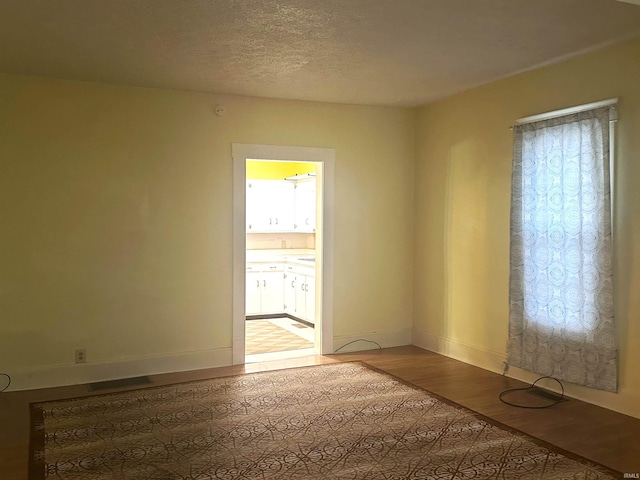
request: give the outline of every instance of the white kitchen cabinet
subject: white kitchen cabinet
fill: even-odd
[[[261,313],[265,314],[282,313],[284,308],[284,275],[281,265],[278,271],[263,271],[262,276],[263,288],[261,296]]]
[[[295,270],[294,266],[290,264],[285,264],[285,272],[284,299],[285,313],[296,316],[296,277]]]
[[[315,311],[316,297],[315,292],[315,276],[307,275],[305,278],[305,285],[306,283],[305,291],[306,295],[305,300],[305,315],[303,319],[315,324]]]
[[[267,195],[267,187],[265,182],[257,180],[247,181],[246,190],[246,232],[259,232],[266,231],[269,225],[268,218],[268,209],[264,200]]]
[[[246,187],[246,229],[247,233],[294,231],[294,186],[291,182],[275,180],[248,180]]]
[[[246,273],[246,278],[245,311],[246,315],[252,315],[282,313],[284,309],[284,273],[282,264],[255,264],[247,266]]]
[[[293,265],[286,265],[285,290],[285,312],[297,318],[307,321],[311,323],[315,323],[315,282],[314,269],[312,268]]]
[[[315,267],[308,265],[303,265],[296,262],[276,263],[247,263],[246,274],[246,315],[288,314],[294,317],[315,324]]]
[[[296,276],[296,312],[295,316],[301,319],[314,323],[315,311],[315,278],[312,276],[299,273]]]
[[[246,301],[245,310],[246,315],[253,315],[261,313],[261,295],[262,291],[261,286],[261,272],[255,267],[247,267],[246,274],[246,290],[245,297]]]
[[[296,232],[306,232],[313,233],[316,229],[316,181],[314,180],[302,181],[295,184],[294,195],[294,228]]]

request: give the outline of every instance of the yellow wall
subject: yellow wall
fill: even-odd
[[[232,338],[232,143],[245,143],[335,148],[334,332],[336,348],[348,339],[388,333],[389,343],[410,343],[412,290],[406,285],[412,262],[413,175],[415,111],[405,109],[347,106],[214,95],[44,79],[0,74],[0,370],[12,373],[15,388],[38,383],[31,378],[51,369],[57,383],[76,381],[115,370],[106,367],[124,362],[118,376],[158,369],[169,370],[231,361]],[[87,348],[88,365],[73,365],[74,349]],[[217,118],[211,107],[223,103],[226,115]],[[106,368],[97,373],[96,364]]]
[[[257,179],[280,180],[292,176],[315,172],[315,164],[310,162],[282,162],[266,161],[248,160],[246,167],[246,177],[249,179]]]
[[[571,386],[570,394],[640,417],[640,364],[635,359],[640,338],[640,295],[640,191],[637,187],[640,167],[640,39],[526,73],[451,97],[420,109],[417,126],[416,201],[416,264],[414,272],[414,342],[500,372],[506,349],[508,317],[509,218],[512,135],[508,127],[519,117],[619,96],[618,151],[616,178],[615,247],[615,273],[616,305],[620,342],[620,391],[618,395]],[[529,380],[537,376],[516,370],[513,375]]]
[[[232,320],[232,142],[335,148],[335,220],[334,345],[355,338],[387,338],[390,344],[409,343],[405,333],[413,327],[413,342],[500,372],[507,342],[509,207],[512,137],[508,128],[515,118],[619,95],[618,152],[615,230],[616,305],[621,341],[620,393],[616,395],[571,387],[569,392],[599,404],[640,416],[640,365],[634,361],[634,346],[640,343],[640,296],[640,227],[640,190],[634,186],[640,176],[640,41],[636,40],[466,92],[417,110],[334,105],[111,86],[0,74],[0,368],[14,375],[15,387],[37,384],[37,373],[58,368],[64,375],[55,381],[96,380],[92,366],[134,362],[140,373],[194,366],[184,358],[197,357],[207,364],[230,360]],[[88,366],[73,365],[73,350],[87,348]],[[211,106],[224,104],[225,117],[214,116]]]

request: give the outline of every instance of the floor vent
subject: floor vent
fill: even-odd
[[[151,383],[150,379],[146,376],[141,376],[139,377],[133,377],[129,378],[106,381],[91,383],[89,385],[89,390],[93,391],[118,388],[122,388],[134,386],[147,384]]]

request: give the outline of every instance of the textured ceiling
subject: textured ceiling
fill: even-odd
[[[0,0],[0,72],[25,74],[108,83],[254,96],[369,105],[414,106],[558,59],[640,34],[640,5],[609,0]]]

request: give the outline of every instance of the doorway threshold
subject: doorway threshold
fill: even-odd
[[[291,350],[288,351],[274,352],[255,354],[250,354],[245,356],[245,363],[255,363],[275,360],[279,360],[309,356],[315,355],[314,348],[309,348],[305,349]]]

